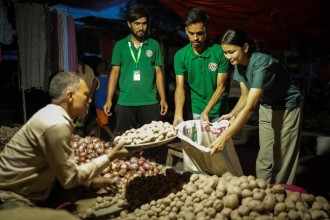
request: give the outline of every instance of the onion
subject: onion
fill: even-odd
[[[104,154],[104,148],[102,147],[98,147],[100,148],[96,149],[97,154],[100,155]]]
[[[144,167],[142,166],[141,165],[138,169],[138,170],[143,172],[144,173],[146,171]]]
[[[151,165],[147,162],[146,161],[143,165],[143,168],[147,171],[151,169],[152,169],[152,165]]]
[[[137,170],[139,166],[137,163],[133,163],[135,164],[130,164],[128,165],[128,169],[132,171]]]
[[[138,163],[138,159],[135,157],[133,157],[130,159],[130,163],[135,164],[133,163]]]
[[[81,152],[85,152],[85,146],[81,145],[78,147],[78,151]]]
[[[127,171],[126,169],[121,169],[117,172],[120,174],[118,175],[122,177],[126,175]]]
[[[130,180],[132,178],[133,174],[129,172],[127,172],[124,176],[125,179]]]
[[[93,144],[89,143],[91,144],[87,144],[86,147],[87,149],[91,149],[91,151],[94,147]]]
[[[120,169],[127,169],[128,167],[126,163],[125,162],[120,165]]]
[[[93,148],[96,150],[100,148],[101,148],[100,143],[96,143],[93,145],[92,143]]]
[[[84,142],[87,144],[92,143],[92,137],[91,136],[87,136],[84,138]]]
[[[120,164],[117,162],[111,162],[111,170],[114,171],[119,171],[120,168]]]
[[[138,164],[139,166],[143,166],[143,165],[145,162],[146,161],[142,159],[138,159]]]
[[[79,153],[79,157],[81,158],[82,157],[86,157],[87,156],[86,151],[83,151]]]
[[[112,144],[109,142],[105,142],[104,144],[104,148],[108,148],[112,147]]]

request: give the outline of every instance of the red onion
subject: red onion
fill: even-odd
[[[104,148],[109,148],[113,145],[109,142],[105,142],[104,144]]]
[[[133,164],[138,162],[138,159],[136,157],[132,157],[130,160],[130,164],[131,162]]]
[[[152,169],[152,168],[148,162],[146,162],[143,164],[143,168],[147,171],[151,169]]]
[[[125,163],[121,163],[120,168],[121,169],[127,169],[128,167],[126,163],[124,162]]]
[[[85,151],[83,151],[79,153],[79,157],[86,157],[86,155],[87,155]]]
[[[104,148],[102,147],[100,147],[96,149],[97,154],[100,155],[104,154]]]
[[[78,147],[78,151],[81,152],[85,152],[85,146],[81,145]]]
[[[146,161],[142,159],[138,159],[138,164],[139,166],[143,166],[143,165],[145,162]]]
[[[139,166],[137,163],[132,164],[128,165],[128,169],[132,171],[137,170]]]

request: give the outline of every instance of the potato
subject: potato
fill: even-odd
[[[248,206],[244,205],[240,205],[237,209],[239,214],[242,216],[248,216],[250,212],[250,210]]]
[[[242,197],[244,198],[248,197],[252,197],[252,193],[250,189],[243,189],[241,192]]]
[[[229,194],[231,195],[227,195],[223,197],[223,202],[224,206],[229,208],[234,209],[237,207],[238,207],[239,203],[239,199],[237,195],[235,194]]]
[[[224,216],[228,218],[228,216],[229,218],[232,211],[232,209],[230,208],[225,207],[221,210],[221,214],[225,215]]]
[[[300,216],[298,212],[294,210],[289,210],[288,215],[289,219],[293,220],[300,219]]]
[[[258,200],[253,200],[255,199],[251,200],[248,204],[248,208],[253,211],[261,213],[264,209],[264,206],[262,202]]]
[[[276,198],[274,194],[267,194],[264,198],[263,200],[264,206],[267,211],[273,211],[276,204]]]
[[[286,192],[285,188],[281,185],[279,184],[277,184],[273,186],[272,189],[273,193],[278,194],[285,194]]]
[[[307,202],[310,206],[315,200],[315,199],[314,195],[310,194],[304,194],[306,193],[302,194],[301,195],[302,201]]]
[[[213,208],[218,212],[222,210],[224,206],[223,207],[223,202],[219,199],[215,199],[213,202]]]
[[[277,215],[282,212],[286,212],[287,208],[285,203],[284,202],[280,202],[276,204],[274,208],[274,214]]]

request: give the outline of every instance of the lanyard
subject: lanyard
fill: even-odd
[[[128,42],[131,54],[134,61],[136,65],[136,69],[137,68],[140,57],[143,44],[142,42],[141,45],[138,49],[138,53],[137,58],[135,56],[131,47],[131,42]]]

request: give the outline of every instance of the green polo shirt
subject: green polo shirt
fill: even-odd
[[[286,67],[277,60],[270,56],[262,53],[255,52],[251,55],[249,63],[245,71],[240,64],[235,66],[234,75],[233,79],[238,81],[243,82],[248,89],[255,88],[263,89],[264,91],[262,96],[260,100],[260,104],[267,108],[275,110],[279,110],[290,109],[295,107],[302,101],[302,97],[300,92],[294,81],[293,77]]]
[[[175,55],[174,60],[174,67],[176,75],[184,75],[188,80],[188,84],[191,90],[191,97],[192,109],[193,113],[200,114],[202,113],[212,96],[217,87],[217,79],[218,73],[227,73],[230,65],[228,61],[225,57],[222,50],[221,46],[217,44],[209,45],[205,51],[200,55],[195,54],[190,43],[184,47],[179,50]],[[227,109],[223,111],[227,111],[228,106],[227,99],[228,93],[224,92],[219,102],[211,109],[209,113],[209,117],[214,118],[219,117],[224,107]]]
[[[120,91],[120,95],[117,103],[124,106],[138,106],[149,105],[158,103],[156,94],[157,94],[155,82],[155,66],[162,66],[162,58],[159,44],[156,40],[149,38],[143,42],[141,53],[137,66],[133,58],[129,45],[130,41],[132,46],[131,49],[137,61],[139,49],[135,48],[129,34],[127,37],[121,40],[116,43],[113,52],[111,64],[114,66],[120,66],[119,87]],[[140,72],[138,81],[134,75],[135,70]]]

